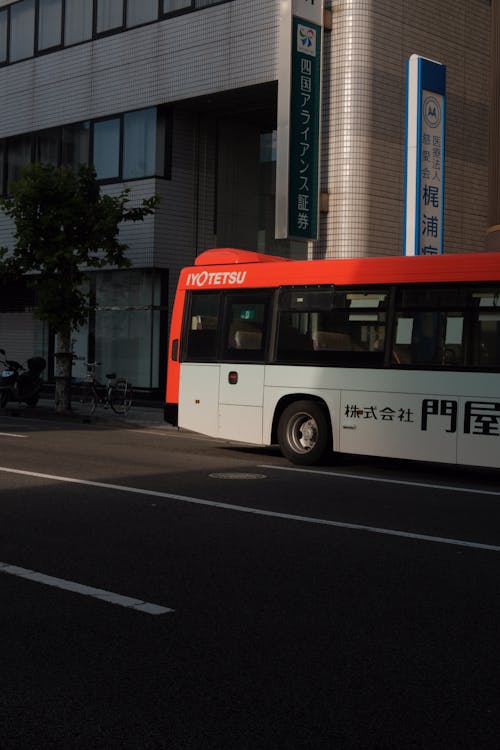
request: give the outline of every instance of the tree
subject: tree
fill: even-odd
[[[119,223],[143,221],[146,216],[153,213],[158,204],[158,195],[146,199],[137,207],[129,207],[129,190],[125,189],[117,196],[102,195],[93,166],[80,165],[75,173],[70,167],[57,168],[49,164],[32,163],[23,168],[20,179],[12,183],[9,197],[0,198],[0,207],[14,222],[14,245],[11,249],[0,247],[0,278],[7,280],[26,275],[28,282],[36,285],[35,317],[45,321],[56,335],[55,373],[56,377],[55,402],[56,411],[65,411],[71,408],[70,393],[72,358],[70,349],[71,332],[85,324],[90,307],[90,295],[84,291],[84,283],[88,270],[106,267],[128,267],[130,263],[126,256],[127,245],[118,240]]]

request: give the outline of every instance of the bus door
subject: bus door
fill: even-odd
[[[225,298],[223,333],[221,345],[219,395],[218,434],[222,438],[262,444],[264,385],[265,362],[270,322],[272,292],[268,290],[260,291],[243,291],[227,294]]]
[[[218,343],[218,336],[222,305],[222,293],[216,290],[190,292],[187,297],[181,338],[178,423],[181,427],[213,436],[218,434],[218,417],[219,363],[217,359]]]

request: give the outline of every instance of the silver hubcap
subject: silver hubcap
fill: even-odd
[[[318,427],[314,418],[308,413],[303,412],[295,415],[288,423],[287,434],[288,442],[296,453],[307,453],[316,446],[318,439]]]

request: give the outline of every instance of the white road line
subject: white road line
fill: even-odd
[[[10,437],[19,438],[24,438],[29,437],[25,434],[18,434],[14,433],[0,432],[0,436]]]
[[[475,549],[487,551],[500,552],[500,545],[486,544],[470,541],[415,533],[345,522],[334,521],[327,519],[285,513],[197,498],[169,493],[126,486],[52,475],[4,467],[0,467],[1,472],[11,473],[31,477],[95,487],[148,496],[203,506],[212,507],[254,515],[323,526],[367,532],[376,534]]]
[[[110,603],[140,611],[153,615],[159,615],[175,611],[172,609],[112,592],[88,586],[75,582],[46,575],[42,573],[34,571],[6,563],[0,562],[0,573],[11,575],[46,585],[69,591],[101,600]]]
[[[479,494],[493,496],[500,496],[500,491],[476,489],[477,488],[466,488],[449,485],[425,483],[371,476],[356,475],[348,473],[291,467],[272,465],[260,465],[259,468],[267,469],[271,469],[279,471],[297,472],[357,480],[408,486],[419,488],[458,492],[473,494]]]

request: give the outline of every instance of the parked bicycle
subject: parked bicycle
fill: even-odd
[[[86,362],[87,372],[86,378],[79,386],[76,400],[83,412],[88,415],[92,415],[99,404],[106,408],[110,407],[117,414],[127,414],[131,407],[132,403],[132,386],[125,378],[116,378],[116,373],[110,373],[105,375],[107,381],[105,384],[98,381],[96,377],[96,368],[102,363],[96,362]]]

